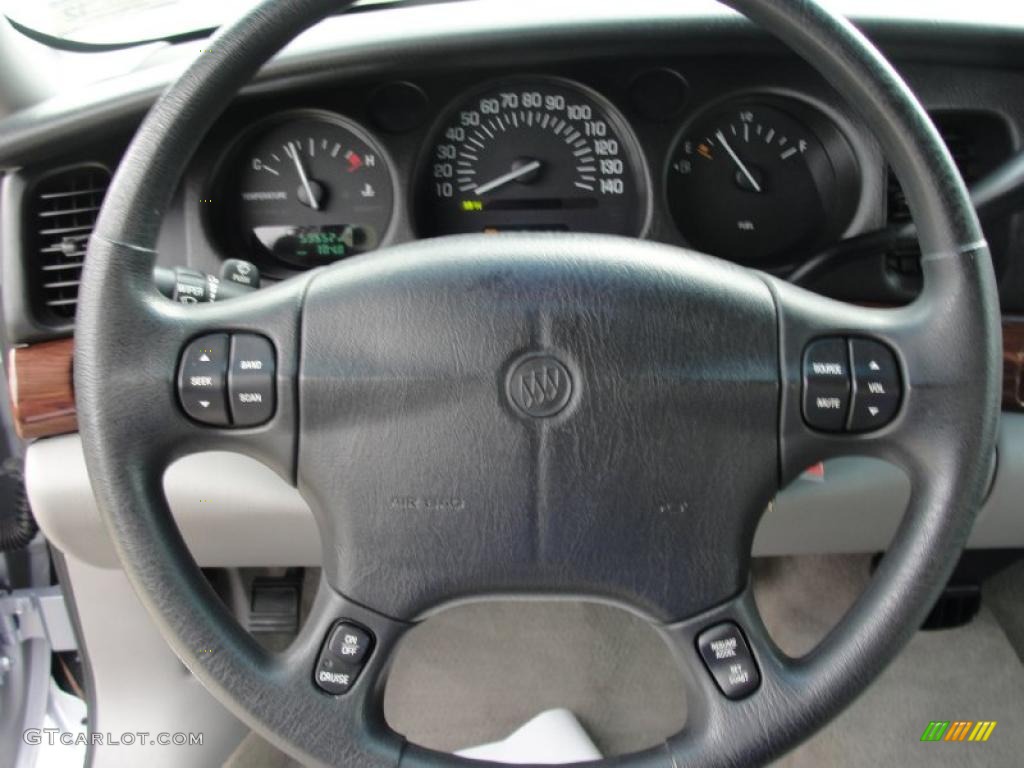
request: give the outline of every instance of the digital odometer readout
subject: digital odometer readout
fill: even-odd
[[[301,226],[263,226],[254,228],[254,234],[261,244],[277,259],[298,267],[310,267],[328,263],[376,248],[380,239],[372,226],[340,224],[335,225]]]

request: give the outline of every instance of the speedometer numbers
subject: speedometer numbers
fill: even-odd
[[[525,230],[552,231],[576,231],[638,235],[644,227],[648,206],[647,180],[636,144],[612,106],[580,86],[560,80],[533,79],[494,85],[450,111],[428,153],[420,179],[418,220],[421,231],[428,235]]]
[[[702,115],[685,128],[671,156],[667,185],[668,202],[673,218],[688,244],[700,251],[741,263],[765,267],[781,264],[842,233],[856,208],[858,178],[856,159],[845,138],[831,120],[793,100],[767,98],[734,102]]]

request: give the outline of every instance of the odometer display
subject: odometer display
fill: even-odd
[[[331,225],[297,226],[287,225],[255,226],[252,233],[266,250],[279,260],[298,267],[312,267],[376,248],[378,243],[377,231],[373,228],[362,225],[335,224]]]
[[[431,145],[420,176],[417,218],[423,235],[533,230],[540,231],[572,231],[640,235],[645,225],[648,211],[647,180],[637,145],[613,107],[594,93],[574,83],[552,79],[528,79],[494,85],[450,109]]]

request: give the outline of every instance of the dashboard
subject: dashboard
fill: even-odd
[[[561,74],[515,73],[451,88],[448,80],[390,81],[358,98],[360,121],[319,105],[336,103],[328,94],[308,98],[316,107],[285,110],[254,119],[212,164],[201,160],[196,182],[206,190],[202,215],[211,239],[234,257],[256,259],[267,273],[282,274],[366,252],[402,238],[511,231],[575,231],[659,238],[745,264],[775,269],[796,264],[830,240],[877,220],[878,211],[861,203],[877,198],[879,156],[843,115],[815,95],[776,88],[743,88],[691,104],[690,82],[677,68],[639,64],[616,73],[623,82],[591,77],[597,88]]]
[[[294,43],[228,109],[201,143],[162,226],[160,264],[216,276],[237,259],[252,264],[265,282],[411,239],[459,233],[537,230],[601,232],[656,240],[787,276],[836,242],[910,220],[906,201],[874,138],[843,100],[811,67],[733,16],[669,14],[662,3],[641,3],[627,15],[598,10],[578,19],[509,9],[505,28],[474,3],[459,3],[465,18],[458,23],[424,7],[332,18]],[[167,63],[0,123],[0,164],[8,168],[2,194],[5,320],[11,342],[28,343],[70,334],[89,215],[61,219],[75,231],[41,227],[39,219],[64,213],[49,202],[76,189],[91,188],[79,208],[98,210],[102,191],[154,93],[192,54],[174,45]],[[952,28],[922,39],[919,28],[879,23],[873,34],[929,109],[970,184],[1017,152],[1024,127],[1024,75],[991,30]],[[920,288],[919,253],[911,241],[844,258],[806,284],[814,290],[849,301],[894,304],[910,301]],[[1006,312],[1024,311],[1024,267],[1016,257],[1024,243],[1024,217],[1017,213],[986,224]],[[523,49],[516,37],[534,34],[544,43]],[[373,45],[389,45],[393,56],[377,57]],[[962,41],[956,49],[945,46],[944,34]],[[339,33],[361,43],[338,46]],[[89,179],[62,178],[88,168]]]
[[[885,164],[874,141],[807,66],[788,65],[765,78],[761,60],[734,60],[712,71],[694,61],[581,61],[547,68],[435,73],[333,89],[289,93],[285,98],[254,99],[229,113],[207,141],[186,177],[181,206],[192,222],[193,248],[256,262],[262,273],[275,278],[410,239],[465,233],[516,231],[594,232],[648,238],[717,255],[742,264],[785,273],[834,240],[880,226],[885,220]]]

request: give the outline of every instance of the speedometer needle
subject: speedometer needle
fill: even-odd
[[[723,133],[719,130],[715,135],[719,141],[733,160],[739,169],[745,176],[755,191],[760,193],[762,190],[759,184],[744,163],[743,163],[727,141]]]
[[[476,187],[473,194],[482,195],[536,171],[541,167],[541,162],[537,160],[533,160],[502,175],[488,182]]]
[[[294,143],[289,142],[288,146],[290,150],[290,154],[298,173],[299,177],[307,195],[309,202],[309,206],[314,210],[319,210],[319,202],[313,192],[310,182],[303,165],[299,157],[299,153]]]

